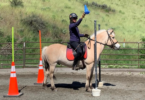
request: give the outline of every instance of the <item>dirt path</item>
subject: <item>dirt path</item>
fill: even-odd
[[[85,92],[85,75],[77,75],[71,74],[73,75],[67,74],[56,74],[57,80],[55,80],[56,86],[58,89],[58,91],[56,92],[52,92],[50,88],[50,85],[48,85],[48,89],[46,90],[43,89],[42,86],[34,86],[33,83],[35,83],[37,79],[37,75],[33,74],[35,75],[30,74],[28,75],[20,75],[18,74],[17,76],[19,88],[24,95],[18,98],[3,98],[3,95],[7,94],[8,90],[9,79],[9,75],[0,75],[0,100],[94,100],[98,99],[99,100],[141,100],[145,99],[145,77],[136,75],[132,75],[110,74],[102,74],[102,80],[105,81],[104,86],[105,87],[101,88],[101,96],[99,97],[93,97],[91,94],[91,92]],[[95,77],[94,79],[93,77],[93,83],[94,81]]]

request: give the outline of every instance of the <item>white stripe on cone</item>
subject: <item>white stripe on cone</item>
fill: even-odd
[[[39,66],[39,69],[43,69],[44,68]]]
[[[41,59],[39,65],[42,65],[42,61]]]
[[[11,69],[11,71],[15,71],[15,66],[12,66]]]
[[[11,73],[10,77],[16,77],[16,73]]]

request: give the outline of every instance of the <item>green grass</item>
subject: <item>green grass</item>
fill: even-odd
[[[33,0],[23,0],[24,4],[24,7],[12,8],[8,0],[0,0],[1,4],[0,3],[0,8],[1,16],[0,14],[1,19],[0,28],[4,32],[5,38],[7,35],[11,35],[11,27],[14,26],[16,31],[14,36],[17,38],[31,37],[33,36],[31,31],[21,23],[21,19],[25,18],[27,16],[31,15],[32,13],[38,15],[47,22],[51,24],[55,23],[57,27],[67,30],[67,34],[63,34],[59,33],[62,35],[63,40],[68,40],[69,38],[68,28],[69,22],[68,15],[73,12],[77,13],[80,18],[84,10],[84,8],[83,3],[87,1],[87,0],[41,0],[37,1]],[[90,9],[90,14],[85,16],[84,20],[79,27],[81,33],[87,33],[91,35],[94,31],[93,22],[96,18],[99,24],[101,24],[101,29],[105,29],[114,28],[116,33],[116,37],[118,41],[122,41],[126,38],[126,41],[132,41],[136,42],[141,40],[139,39],[144,36],[144,28],[145,16],[144,9],[145,9],[144,5],[145,1],[137,0],[129,0],[125,1],[117,0],[113,1],[113,0],[100,0],[96,2],[101,5],[105,4],[112,9],[115,9],[116,12],[112,13],[113,12],[106,12],[105,10],[89,6],[88,7],[89,11]],[[52,32],[48,30],[48,32],[44,33],[46,35],[50,37],[51,37]],[[19,31],[16,30],[20,30],[21,29],[25,30],[24,31],[21,35]],[[88,4],[89,3],[91,3],[95,0],[88,0]],[[66,22],[64,25],[61,20],[65,20]],[[6,41],[1,39],[1,41]]]

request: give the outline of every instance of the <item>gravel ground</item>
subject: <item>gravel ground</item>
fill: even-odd
[[[138,72],[102,72],[102,81],[104,81],[104,85],[103,88],[99,88],[101,89],[101,96],[99,97],[93,97],[91,94],[91,92],[86,92],[85,89],[85,75],[83,74],[78,74],[79,72],[78,70],[77,74],[75,73],[69,73],[71,74],[65,73],[66,74],[57,73],[55,74],[57,79],[56,81],[55,79],[56,86],[58,90],[59,91],[55,92],[51,91],[50,86],[51,85],[48,85],[48,89],[43,89],[41,85],[39,86],[33,85],[33,83],[35,83],[37,79],[37,75],[33,73],[34,74],[17,74],[17,77],[19,89],[19,90],[25,94],[20,97],[3,98],[3,95],[6,95],[8,92],[9,79],[9,75],[5,74],[0,74],[0,100],[97,100],[95,99],[104,100],[145,100],[145,75],[142,71],[142,73]],[[94,83],[95,79],[93,76],[93,81]]]

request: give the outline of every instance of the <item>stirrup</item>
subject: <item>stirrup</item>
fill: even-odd
[[[76,66],[76,65],[74,66],[72,66],[72,70],[79,70],[81,68]]]

